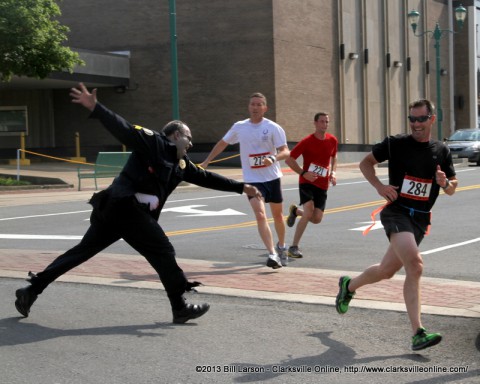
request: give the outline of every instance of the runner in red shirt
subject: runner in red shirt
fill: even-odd
[[[304,256],[299,249],[299,242],[309,222],[316,224],[321,223],[326,205],[328,187],[330,182],[336,186],[336,178],[335,174],[337,163],[337,155],[338,141],[336,137],[327,132],[329,124],[329,115],[325,112],[319,112],[314,117],[315,132],[305,137],[294,147],[289,156],[285,161],[288,166],[294,171],[300,175],[299,180],[299,187],[300,203],[303,207],[303,210],[293,203],[290,207],[286,225],[293,228],[297,216],[301,217],[297,225],[293,241],[288,251],[288,255],[293,258],[300,258]],[[296,159],[301,155],[303,158],[303,165],[301,168]]]

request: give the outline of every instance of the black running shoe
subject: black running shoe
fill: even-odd
[[[288,227],[293,227],[295,223],[296,219],[297,206],[295,204],[291,204],[289,208],[289,214],[286,221]]]

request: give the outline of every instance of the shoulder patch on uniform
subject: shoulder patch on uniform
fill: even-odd
[[[137,130],[143,130],[145,134],[150,135],[148,136],[152,136],[154,135],[153,131],[147,128],[143,127],[139,125],[134,125],[134,128]]]
[[[153,136],[154,135],[153,131],[147,128],[143,128],[143,130],[145,133],[146,134],[150,136]]]

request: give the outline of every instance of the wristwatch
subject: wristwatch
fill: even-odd
[[[449,179],[446,179],[446,183],[445,186],[440,187],[445,191],[450,185],[450,183]]]

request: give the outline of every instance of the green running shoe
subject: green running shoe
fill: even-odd
[[[437,344],[442,340],[442,336],[438,333],[426,333],[426,328],[420,327],[422,328],[418,328],[417,332],[412,338],[412,350],[416,351],[431,347]]]
[[[339,281],[339,292],[336,298],[336,309],[339,314],[345,314],[348,310],[350,301],[354,297],[355,293],[348,290],[348,285],[351,279],[349,276],[342,276]]]

